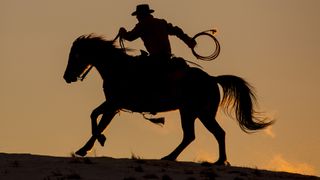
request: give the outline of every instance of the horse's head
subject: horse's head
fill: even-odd
[[[103,40],[103,38],[91,35],[87,35],[89,36],[81,36],[74,41],[69,54],[68,64],[63,77],[67,83],[75,82],[79,79],[83,79],[86,74],[87,74],[89,68],[93,66],[95,66],[95,62],[103,57],[102,51],[103,52],[105,52],[106,47],[105,45],[107,41]]]

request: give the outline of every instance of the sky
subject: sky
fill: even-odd
[[[68,156],[82,146],[91,135],[90,114],[93,109],[104,101],[101,79],[97,71],[91,71],[84,81],[71,84],[66,84],[62,77],[66,67],[69,52],[73,41],[80,35],[94,33],[111,40],[115,37],[120,27],[130,30],[138,22],[131,15],[137,4],[148,3],[155,11],[154,16],[168,21],[180,27],[191,36],[201,31],[214,28],[218,30],[216,36],[221,45],[221,55],[213,62],[202,62],[196,59],[186,45],[175,37],[170,37],[173,54],[202,65],[203,70],[214,76],[230,74],[245,78],[256,90],[260,110],[266,112],[269,117],[276,119],[276,123],[268,129],[252,134],[243,133],[236,122],[220,111],[217,116],[218,122],[226,132],[226,139],[228,159],[232,165],[262,169],[295,172],[320,176],[320,116],[319,111],[320,93],[320,33],[320,0],[271,0],[267,1],[251,0],[238,1],[230,0],[175,1],[171,0],[153,1],[133,0],[129,1],[109,0],[94,0],[90,1],[68,0],[45,1],[37,0],[22,1],[16,0],[0,0],[0,9],[0,152],[11,153],[27,153],[58,156]],[[108,156],[116,158],[129,158],[133,155],[148,159],[158,159],[168,154],[179,144],[182,137],[179,115],[177,111],[158,114],[166,118],[166,125],[162,127],[147,122],[140,114],[124,112],[119,113],[104,132],[107,138],[105,147],[96,144],[89,156]],[[198,120],[196,126],[196,140],[177,158],[181,161],[215,161],[218,155],[217,142]],[[125,42],[126,47],[139,50],[144,48],[140,40],[133,42]]]

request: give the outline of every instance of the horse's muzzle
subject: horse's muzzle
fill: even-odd
[[[66,83],[70,84],[70,83],[78,81],[77,80],[77,78],[71,78],[66,76],[62,77],[65,79]]]

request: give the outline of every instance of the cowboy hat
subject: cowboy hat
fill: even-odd
[[[150,9],[148,4],[140,4],[142,5],[137,5],[136,9],[137,10],[130,15],[134,16],[144,14],[150,14],[154,12],[154,10]]]

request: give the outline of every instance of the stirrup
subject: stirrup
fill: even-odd
[[[153,123],[158,125],[163,126],[165,122],[165,118],[164,117],[156,118],[149,118],[145,116],[147,114],[143,114],[143,117],[147,120],[148,120]],[[155,115],[157,113],[151,113],[151,115]]]
[[[140,56],[144,57],[149,56],[149,53],[145,51],[140,49],[141,56],[140,54]]]

